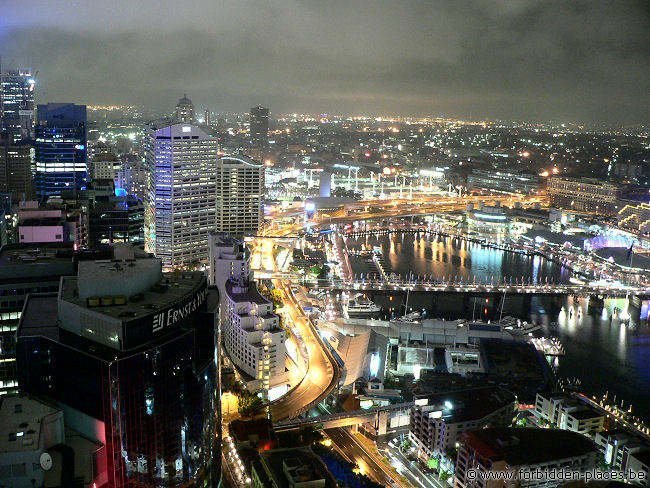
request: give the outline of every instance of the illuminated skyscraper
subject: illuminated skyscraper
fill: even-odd
[[[149,174],[149,189],[145,221],[145,238],[147,249],[161,259],[164,269],[192,267],[207,262],[208,255],[207,240],[209,231],[215,229],[215,212],[217,192],[216,181],[216,171],[218,156],[218,140],[195,125],[176,124],[152,131],[147,152],[147,162]]]
[[[226,232],[232,235],[254,234],[258,232],[263,213],[262,202],[264,183],[264,166],[244,156],[225,156],[218,161],[216,176],[217,199],[216,204],[216,230],[220,232]]]
[[[33,138],[34,122],[34,94],[36,82],[30,69],[22,69],[18,70],[12,70],[0,71],[0,130],[6,130],[9,134],[10,142],[16,142],[20,140]]]
[[[175,111],[175,121],[178,123],[195,123],[195,113],[194,106],[191,100],[184,94],[183,98],[181,98],[176,106]]]
[[[257,147],[265,147],[268,143],[269,115],[269,109],[261,106],[250,108],[250,138],[253,145]]]
[[[35,159],[36,165],[35,184],[37,196],[44,199],[52,195],[60,195],[62,191],[83,189],[88,179],[87,168],[87,161],[86,106],[67,103],[50,103],[46,105],[38,105],[37,124],[35,128]]]
[[[208,290],[205,276],[202,272],[162,273],[160,260],[142,255],[141,251],[124,246],[115,246],[112,259],[80,262],[75,276],[65,275],[56,292],[28,296],[17,333],[16,360],[21,390],[57,404],[86,438],[103,446],[96,451],[93,466],[94,482],[86,485],[107,488],[218,486],[220,466],[219,389],[216,367],[219,362],[215,328],[216,293]],[[79,486],[71,482],[62,486]]]

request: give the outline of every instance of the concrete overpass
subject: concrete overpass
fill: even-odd
[[[325,429],[365,424],[366,423],[372,423],[377,435],[382,435],[396,428],[405,426],[403,419],[400,423],[399,419],[408,416],[412,407],[415,406],[413,402],[402,403],[353,411],[325,414],[313,417],[297,418],[282,421],[274,423],[274,429],[277,431],[285,431],[297,429],[308,426],[314,427],[318,429]]]

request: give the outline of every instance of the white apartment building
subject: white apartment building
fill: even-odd
[[[598,432],[603,431],[605,418],[603,414],[574,398],[564,394],[557,394],[545,396],[537,393],[534,414],[538,419],[558,428],[575,432],[592,437]]]
[[[216,176],[217,197],[216,202],[216,230],[234,235],[254,234],[258,232],[263,216],[264,166],[247,157],[238,155],[222,157],[217,163]]]
[[[273,311],[273,304],[260,294],[252,277],[249,264],[250,254],[242,241],[220,232],[213,232],[208,235],[209,249],[209,264],[208,279],[210,284],[218,286],[220,297],[220,318],[223,343],[228,355],[233,363],[248,379],[247,388],[251,391],[266,390],[286,383],[287,378],[285,364],[286,358],[285,331],[280,327],[279,318]]]
[[[601,451],[603,455],[604,462],[613,470],[623,471],[627,470],[631,455],[637,453],[650,452],[650,444],[637,435],[621,429],[619,430],[611,430],[599,432],[594,436],[594,441]]]
[[[224,345],[229,356],[236,367],[250,377],[247,388],[251,390],[266,390],[285,379],[286,335],[279,323],[279,317],[273,313],[273,304],[260,294],[254,282],[241,278],[232,278],[225,283],[226,294],[220,302],[225,309],[226,316],[222,324],[222,334]]]
[[[409,438],[415,447],[419,458],[425,461],[432,457],[443,456],[454,447],[460,434],[464,432],[489,426],[509,426],[514,418],[516,400],[513,394],[498,387],[492,386],[455,391],[447,393],[435,393],[414,398],[415,405],[411,408]]]
[[[145,219],[145,248],[161,259],[165,270],[200,266],[208,261],[208,233],[215,228],[215,214],[217,191],[217,174],[218,148],[217,139],[196,126],[188,124],[176,124],[153,131],[150,136],[147,157],[149,176],[149,187]]]
[[[216,285],[222,295],[225,293],[225,283],[232,277],[242,277],[251,278],[251,273],[249,263],[250,253],[242,241],[222,232],[210,232],[208,236],[208,250],[209,258],[208,279],[209,285]]]

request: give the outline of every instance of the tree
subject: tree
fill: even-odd
[[[282,306],[283,302],[284,296],[283,292],[279,289],[276,288],[270,291],[270,298],[276,307]]]
[[[238,411],[241,416],[251,418],[260,412],[264,405],[262,399],[258,396],[250,393],[250,392],[245,391],[238,394]]]

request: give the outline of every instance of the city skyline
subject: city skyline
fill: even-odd
[[[352,2],[325,9],[310,3],[253,4],[196,2],[181,13],[170,4],[145,9],[120,2],[95,2],[77,7],[30,0],[28,10],[23,2],[6,1],[0,26],[3,66],[28,65],[39,71],[39,102],[61,100],[92,104],[144,104],[160,110],[170,110],[185,90],[197,105],[219,111],[242,111],[261,102],[274,112],[355,113],[461,117],[512,120],[547,120],[635,124],[647,122],[650,65],[647,45],[642,41],[648,25],[648,9],[640,2],[619,3],[615,6],[595,3],[513,2],[383,4]]]
[[[623,481],[622,486],[650,486],[650,123],[650,3],[638,1],[482,0],[335,0],[107,1],[1,0],[0,5],[0,439],[0,488],[275,488],[279,487],[446,488],[590,486],[592,481]]]

